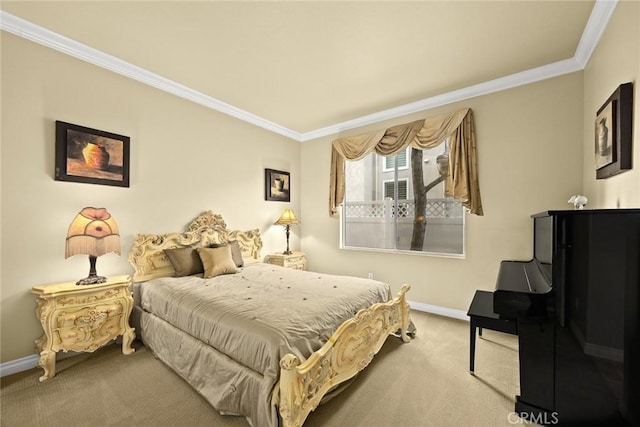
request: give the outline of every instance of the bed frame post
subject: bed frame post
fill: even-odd
[[[281,359],[280,364],[281,371],[280,382],[279,411],[283,426],[286,427],[300,426],[304,420],[300,421],[299,418],[300,416],[299,411],[302,402],[296,399],[301,394],[296,379],[296,368],[300,365],[300,361],[294,354],[287,354]]]
[[[302,425],[310,412],[318,406],[323,396],[337,385],[353,377],[367,366],[382,346],[388,335],[399,332],[404,343],[410,342],[409,331],[410,326],[409,307],[405,295],[411,286],[404,284],[396,298],[389,302],[376,304],[366,309],[361,310],[351,319],[344,322],[329,339],[322,348],[314,353],[303,363],[293,354],[287,354],[280,361],[279,413],[284,427],[298,427]]]

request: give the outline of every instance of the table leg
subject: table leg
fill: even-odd
[[[44,374],[38,378],[41,383],[42,382],[55,376],[56,352],[49,350],[44,350],[40,353],[40,357],[38,365],[44,369]]]
[[[473,317],[472,317],[470,321],[470,372],[473,373],[474,371],[475,347],[476,341],[476,323]]]
[[[123,335],[122,350],[123,354],[127,355],[132,353],[136,350],[132,348],[131,345],[135,337],[134,329],[130,327],[127,327]]]

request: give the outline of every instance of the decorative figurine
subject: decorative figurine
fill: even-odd
[[[588,201],[587,197],[582,195],[573,195],[568,201],[568,203],[572,203],[573,204],[575,209],[582,210],[586,205]]]

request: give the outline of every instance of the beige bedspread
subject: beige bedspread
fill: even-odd
[[[388,301],[391,297],[389,285],[368,279],[314,273],[288,269],[268,264],[248,264],[235,274],[206,279],[192,276],[180,278],[159,278],[140,284],[141,305],[143,309],[211,347],[241,365],[238,371],[251,370],[237,373],[238,378],[233,381],[233,392],[262,405],[269,401],[279,375],[279,361],[286,353],[293,353],[303,360],[321,347],[339,326],[358,311],[375,303]],[[253,425],[273,425],[273,410],[268,413],[243,413]],[[249,387],[245,390],[236,390],[244,381],[245,376],[259,378],[261,391],[255,391],[256,387]],[[181,357],[183,365],[181,372],[206,369],[202,366],[190,366],[197,358]],[[189,348],[163,349],[187,355],[194,350]],[[232,406],[217,408],[223,411],[233,411]],[[146,334],[153,341],[143,324],[143,339]],[[268,396],[254,396],[266,390]],[[156,336],[155,341],[160,342],[161,338]]]

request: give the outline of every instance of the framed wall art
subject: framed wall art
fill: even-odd
[[[595,122],[595,166],[597,179],[605,179],[625,171],[632,169],[632,131],[633,109],[633,83],[626,83],[619,86],[597,112]]]
[[[129,187],[129,169],[130,137],[124,136],[60,121],[56,121],[55,166],[55,180],[115,186]]]
[[[265,200],[270,201],[275,201],[290,202],[290,174],[287,172],[270,169],[265,169]]]

